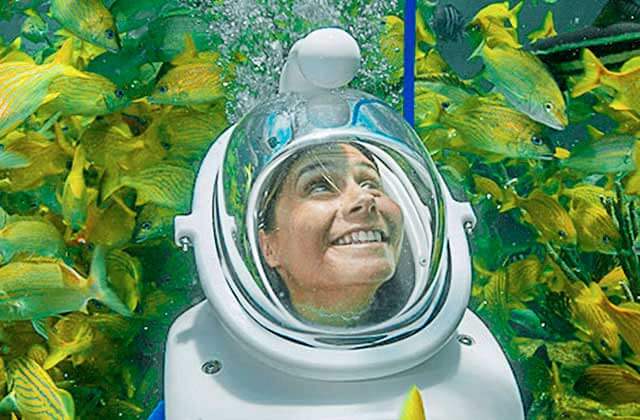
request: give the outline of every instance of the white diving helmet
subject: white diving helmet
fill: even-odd
[[[225,419],[390,420],[398,417],[404,396],[414,383],[420,389],[428,419],[524,419],[518,387],[504,354],[484,324],[466,308],[471,288],[471,263],[466,234],[476,221],[470,204],[454,201],[424,146],[411,127],[387,105],[369,94],[344,88],[359,67],[359,49],[352,37],[337,28],[317,30],[294,45],[282,75],[280,95],[255,107],[213,143],[198,172],[191,214],[175,218],[175,237],[177,244],[194,250],[198,272],[207,300],[188,310],[175,321],[169,333],[165,363],[165,395],[167,419]]]

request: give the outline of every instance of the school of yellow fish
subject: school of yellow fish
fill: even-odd
[[[21,37],[0,46],[0,413],[27,419],[52,418],[139,418],[148,414],[160,396],[149,389],[159,387],[158,364],[143,370],[135,352],[126,350],[134,341],[144,348],[150,325],[161,324],[154,340],[162,340],[172,316],[191,303],[161,286],[166,280],[144,262],[149,253],[163,252],[176,268],[186,266],[170,244],[173,217],[189,210],[195,171],[208,146],[228,124],[224,111],[226,73],[218,65],[219,52],[199,49],[191,36],[182,37],[179,48],[161,66],[141,65],[154,82],[146,94],[133,97],[114,81],[89,69],[96,58],[120,51],[122,40],[109,10],[99,0],[52,0],[48,15],[61,26],[51,44],[52,54],[33,56],[23,52]],[[631,58],[618,70],[608,69],[588,48],[582,52],[583,75],[569,79],[563,90],[538,58],[524,49],[518,34],[518,14],[523,3],[498,2],[480,9],[465,28],[475,50],[469,59],[483,61],[482,77],[462,81],[436,50],[437,38],[419,13],[417,19],[415,127],[446,179],[463,187],[481,221],[472,238],[475,277],[471,307],[488,322],[514,364],[522,370],[530,404],[529,418],[640,419],[640,280],[640,225],[636,202],[640,189],[637,146],[640,129],[640,58]],[[387,82],[397,85],[402,77],[403,18],[387,16],[379,48],[393,69]],[[574,144],[553,144],[548,136],[597,114],[609,117],[610,127],[585,126],[585,137]],[[424,419],[427,411],[415,386],[407,395],[400,419]],[[27,9],[22,38],[42,39],[44,21],[36,9]],[[530,41],[555,36],[552,13],[547,13],[540,29],[527,34]],[[493,86],[488,92],[479,81]],[[501,243],[496,257],[496,237]]]

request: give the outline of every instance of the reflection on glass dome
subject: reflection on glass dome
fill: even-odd
[[[222,174],[218,181],[214,209],[215,236],[229,283],[243,307],[260,324],[280,335],[315,346],[364,346],[387,341],[420,329],[437,313],[439,300],[446,285],[444,249],[444,214],[437,174],[428,154],[411,128],[392,110],[374,97],[354,90],[340,90],[314,95],[286,94],[255,108],[234,129],[225,155]]]

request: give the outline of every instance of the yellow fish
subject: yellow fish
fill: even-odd
[[[35,218],[31,220],[27,219],[14,221],[4,224],[0,217],[0,264],[5,264],[9,262],[16,256],[26,257],[41,256],[47,257],[62,258],[65,252],[65,247],[62,235],[54,225],[44,219],[39,219]]]
[[[534,120],[557,130],[563,130],[568,124],[565,100],[557,84],[542,62],[530,52],[502,45],[493,47],[486,45],[481,50],[481,54],[485,67],[483,75],[487,80],[493,84],[496,90],[504,95],[508,103]]]
[[[608,296],[615,295],[621,297],[626,297],[628,292],[624,289],[626,285],[628,288],[628,279],[625,272],[621,266],[617,266],[599,280],[598,283],[601,288]]]
[[[404,28],[404,21],[399,17],[390,15],[385,17],[385,28],[380,40],[380,48],[382,53],[387,60],[396,70],[393,74],[394,79],[402,77],[403,69]],[[417,11],[416,18],[416,39],[417,41],[415,50],[416,68],[423,68],[429,65],[423,62],[427,59],[427,55],[419,46],[419,42],[423,42],[428,45],[433,46],[436,44],[436,36],[429,30],[422,17],[420,11]]]
[[[607,189],[596,185],[585,183],[577,184],[569,188],[561,186],[559,194],[569,197],[570,201],[570,207],[576,207],[583,204],[594,205],[603,205],[606,200],[614,199],[615,195],[613,191]]]
[[[608,312],[601,305],[602,301],[598,293],[594,293],[597,284],[593,282],[591,287],[587,287],[584,283],[573,285],[569,294],[574,297],[571,304],[574,320],[578,323],[577,327],[583,330],[582,338],[586,338],[591,341],[595,348],[601,353],[609,358],[618,359],[621,353],[621,341],[619,336],[620,332],[617,325]]]
[[[17,153],[24,156],[28,156],[30,161],[29,165],[23,168],[18,168],[0,171],[0,190],[11,192],[17,192],[38,187],[42,184],[47,176],[62,174],[66,170],[67,157],[66,153],[54,142],[50,141],[40,134],[33,132],[29,132],[5,144],[5,150]]]
[[[403,405],[399,420],[426,420],[426,418],[422,399],[418,388],[414,385],[410,390],[407,395]]]
[[[78,146],[75,151],[72,167],[65,181],[63,191],[61,203],[62,205],[62,213],[65,223],[74,230],[79,230],[85,225],[87,217],[87,211],[90,203],[97,195],[96,191],[87,188],[83,173],[86,163],[85,152],[83,146]]]
[[[518,15],[524,3],[520,2],[510,9],[508,1],[498,3],[492,3],[480,10],[474,17],[467,26],[472,38],[479,45],[478,49],[481,49],[486,44],[492,47],[499,45],[508,46],[514,48],[522,48],[518,40],[517,30],[518,26]],[[478,36],[482,37],[479,41]]]
[[[132,311],[136,310],[141,298],[141,290],[142,266],[139,260],[123,251],[116,249],[109,252],[107,259],[107,269],[111,283],[116,290],[120,292],[119,295],[124,296],[124,304]]]
[[[577,243],[579,248],[586,252],[598,252],[606,254],[615,254],[621,245],[621,235],[612,218],[601,204],[589,204],[583,200],[580,204],[570,207],[569,214],[573,221],[577,232]]]
[[[139,213],[136,219],[136,226],[132,238],[134,243],[141,243],[151,240],[169,237],[173,231],[173,221],[178,212],[177,210],[171,208],[161,207],[150,203],[145,205]]]
[[[67,391],[57,387],[47,372],[35,361],[27,357],[19,357],[8,362],[9,393],[0,403],[0,407],[7,408],[19,412],[22,418],[32,420],[44,420],[48,419],[65,420],[73,420],[75,416],[75,408],[72,396]]]
[[[510,188],[505,191],[505,201],[503,206],[500,210],[502,213],[518,206],[523,212],[523,220],[532,225],[537,229],[540,235],[540,239],[545,242],[552,242],[564,245],[571,246],[577,244],[577,232],[574,223],[566,210],[559,204],[557,200],[538,189],[534,190],[527,198],[519,198]]]
[[[99,206],[94,202],[91,203],[87,212],[87,221],[83,230],[79,232],[76,241],[82,243],[82,241],[105,246],[111,248],[125,245],[131,238],[133,234],[135,226],[136,213],[130,209],[117,197],[112,195],[111,199]]]
[[[575,389],[582,394],[586,395],[598,401],[608,404],[620,404],[631,403],[640,401],[640,374],[633,369],[626,365],[600,365],[596,364],[587,367],[584,373],[576,382]]]
[[[219,100],[224,97],[222,70],[216,63],[197,63],[180,65],[171,69],[160,79],[151,95],[147,97],[148,102],[153,104],[176,105],[182,106],[191,105],[208,104]]]
[[[110,191],[105,192],[107,198],[120,187],[129,187],[135,189],[137,193],[136,202],[136,207],[148,203],[154,203],[160,206],[174,208],[180,210],[186,210],[190,205],[190,198],[195,176],[193,169],[187,166],[171,162],[162,162],[156,165],[142,169],[135,174],[121,176],[119,181],[114,188]]]
[[[55,62],[48,64],[38,65],[27,62],[6,62],[0,64],[0,138],[9,133],[39,108],[43,104],[56,98],[58,94],[48,92],[49,86],[56,77],[63,75],[85,78],[83,74],[73,67]]]
[[[616,110],[632,110],[636,112],[640,112],[640,98],[636,93],[640,88],[640,61],[639,57],[635,57],[627,61],[622,67],[619,72],[614,72],[607,69],[600,61],[589,49],[585,49],[583,53],[583,59],[585,71],[584,77],[575,84],[571,93],[572,97],[576,97],[592,90],[601,85],[611,88],[616,92],[616,96],[609,106]]]
[[[74,365],[78,365],[84,361],[83,353],[92,347],[94,334],[85,314],[79,313],[72,313],[57,321],[48,332],[48,345],[50,350],[48,355],[43,362],[43,368],[49,370],[68,357],[71,357]]]
[[[504,197],[503,190],[495,181],[489,178],[478,175],[473,175],[472,177],[474,182],[475,188],[477,194],[489,199],[493,201],[496,205],[501,206]]]
[[[543,23],[541,28],[537,30],[532,32],[528,35],[528,39],[533,42],[537,41],[544,38],[553,37],[557,35],[554,25],[553,20],[553,14],[551,10],[549,10],[546,15]]]
[[[50,8],[51,16],[61,24],[64,28],[73,33],[80,38],[94,44],[112,51],[118,51],[120,48],[118,36],[115,24],[113,17],[102,1],[96,0],[52,0]]]
[[[166,149],[169,156],[181,159],[188,160],[201,157],[223,129],[228,125],[223,110],[206,113],[183,108],[174,108],[162,116],[157,123],[157,135],[162,146]],[[153,126],[146,131],[151,133]]]
[[[110,288],[107,282],[107,276],[105,264],[105,249],[100,246],[95,248],[92,260],[90,275],[85,277],[61,261],[48,259],[14,262],[8,264],[0,268],[0,320],[6,321],[13,320],[39,320],[49,316],[72,311],[84,310],[88,301],[92,299],[98,300],[115,311],[126,316],[130,315],[130,311]]]
[[[553,153],[541,136],[542,127],[522,113],[509,107],[493,98],[487,98],[472,96],[457,106],[449,106],[441,114],[439,120],[446,127],[454,129],[455,133],[451,136],[450,143],[452,147],[472,148],[489,154],[504,157],[527,159],[551,159]],[[447,106],[446,102],[441,106]]]
[[[63,116],[77,115],[90,116],[98,116],[113,113],[125,107],[130,101],[125,92],[108,79],[103,76],[93,73],[85,72],[85,77],[82,81],[76,77],[62,76],[55,79],[49,86],[49,93],[54,94],[59,94],[56,98],[42,107],[41,111],[52,114],[59,112]]]

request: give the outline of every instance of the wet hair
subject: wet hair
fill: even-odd
[[[283,187],[286,178],[294,164],[304,156],[308,154],[310,147],[297,152],[287,159],[279,170],[270,184],[265,196],[258,218],[258,229],[263,230],[267,233],[271,232],[276,228],[275,213],[275,209]],[[323,146],[326,147],[333,147],[337,145],[348,145],[354,147],[364,155],[375,167],[377,172],[379,168],[372,153],[364,146],[356,142],[338,142]]]

